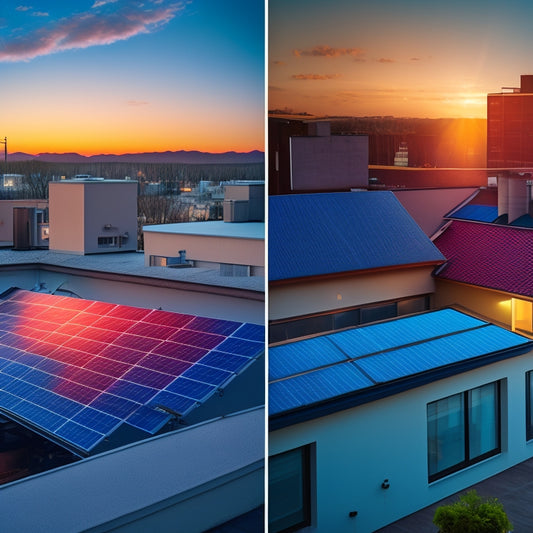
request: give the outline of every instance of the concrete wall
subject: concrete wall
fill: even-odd
[[[291,190],[295,191],[316,190],[348,190],[354,187],[366,187],[368,183],[368,136],[347,135],[347,136],[290,137],[291,171]]]
[[[49,218],[50,226],[49,249],[59,251],[68,251],[72,253],[83,254],[85,249],[85,230],[84,226],[85,220],[84,188],[82,183],[51,182],[49,185]]]
[[[461,188],[449,189],[443,188],[441,189],[401,190],[392,191],[396,197],[421,228],[427,236],[432,236],[443,223],[443,217],[454,208],[471,196],[478,189],[472,188]]]
[[[533,369],[533,354],[529,353],[514,359],[497,363],[387,398],[321,418],[271,432],[269,436],[270,455],[314,443],[316,454],[316,478],[313,483],[316,494],[315,519],[311,530],[316,533],[369,533],[533,456],[533,441],[526,442],[525,429],[525,372]],[[500,379],[504,380],[502,387],[502,453],[496,456],[432,483],[428,483],[427,454],[427,428],[426,409],[428,403]],[[385,478],[389,480],[390,487],[387,491],[380,487]],[[357,511],[357,517],[349,518],[350,511]]]
[[[299,283],[274,285],[269,287],[269,320],[276,320],[319,312],[358,306],[366,304],[431,293],[435,290],[430,266],[401,270],[355,275],[332,279],[310,281]]]
[[[161,436],[115,450],[49,472],[0,486],[0,506],[3,533],[56,533],[120,531],[120,533],[182,531],[189,533],[199,533],[260,506],[264,500],[264,409],[255,409]]]
[[[437,308],[451,306],[458,306],[472,312],[508,329],[512,329],[512,297],[508,294],[445,280],[436,279],[435,305]]]
[[[144,232],[145,265],[149,267],[149,259],[151,255],[177,257],[179,250],[186,250],[187,259],[198,261],[256,266],[264,266],[265,260],[265,241],[261,239],[234,238],[221,236],[212,236],[159,233],[155,231]]]
[[[137,249],[137,182],[105,180],[101,181],[73,181],[51,182],[49,186],[50,218],[50,250],[81,254],[113,252],[119,250],[128,251]],[[128,238],[122,244],[120,248],[103,248],[98,246],[98,237],[116,237],[128,234]]]

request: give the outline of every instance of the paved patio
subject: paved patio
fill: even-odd
[[[470,489],[475,489],[481,497],[497,497],[502,504],[514,528],[512,533],[531,533],[533,529],[533,457],[499,474],[472,486],[468,489],[434,504],[377,531],[374,533],[437,533],[438,529],[432,522],[435,509],[442,504],[456,501],[459,495]]]

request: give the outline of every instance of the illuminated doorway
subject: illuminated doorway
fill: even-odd
[[[513,331],[522,331],[530,334],[533,333],[533,302],[513,298]]]

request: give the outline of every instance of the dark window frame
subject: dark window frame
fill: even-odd
[[[428,450],[428,482],[431,483],[485,460],[501,453],[502,445],[502,438],[501,429],[502,425],[501,416],[502,412],[501,385],[501,380],[497,380],[471,389],[442,398],[433,402],[429,402],[426,407],[426,420],[429,425],[428,410],[430,405],[457,395],[462,395],[463,399],[463,410],[462,414],[463,420],[464,437],[463,448],[465,459],[449,467],[432,474],[429,473],[430,469],[429,447],[429,427],[427,432]],[[496,385],[496,414],[495,427],[497,439],[497,446],[486,452],[476,456],[471,456],[470,451],[470,441],[472,430],[470,423],[471,417],[471,393],[476,390],[491,384]]]
[[[528,441],[533,439],[533,421],[531,417],[533,413],[533,407],[531,403],[533,400],[533,396],[531,392],[532,381],[531,380],[533,376],[533,370],[526,372],[526,440]]]
[[[274,458],[298,451],[301,451],[301,461],[302,483],[301,487],[302,493],[302,509],[303,517],[301,521],[292,524],[282,529],[275,529],[273,524],[270,523],[271,516],[269,516],[269,530],[278,533],[290,533],[311,525],[312,508],[311,499],[311,481],[312,477],[311,468],[311,460],[312,454],[311,449],[312,445],[308,444],[298,448],[292,449],[270,457],[269,461]],[[270,514],[273,508],[270,508]],[[269,489],[270,491],[270,482]]]

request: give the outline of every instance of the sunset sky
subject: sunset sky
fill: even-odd
[[[372,1],[334,0],[328,2],[315,0],[269,0],[269,109],[286,109],[296,113],[363,116],[390,115],[401,117],[486,117],[486,95],[508,86],[519,87],[521,74],[533,74],[531,21],[533,17],[533,3],[528,1],[450,0],[443,2],[429,2],[425,0],[376,0]]]
[[[0,138],[7,136],[9,152],[77,152],[83,155],[175,150],[195,150],[216,152],[264,150],[264,4],[262,0],[138,0],[31,0],[20,2],[11,0],[0,3]]]

